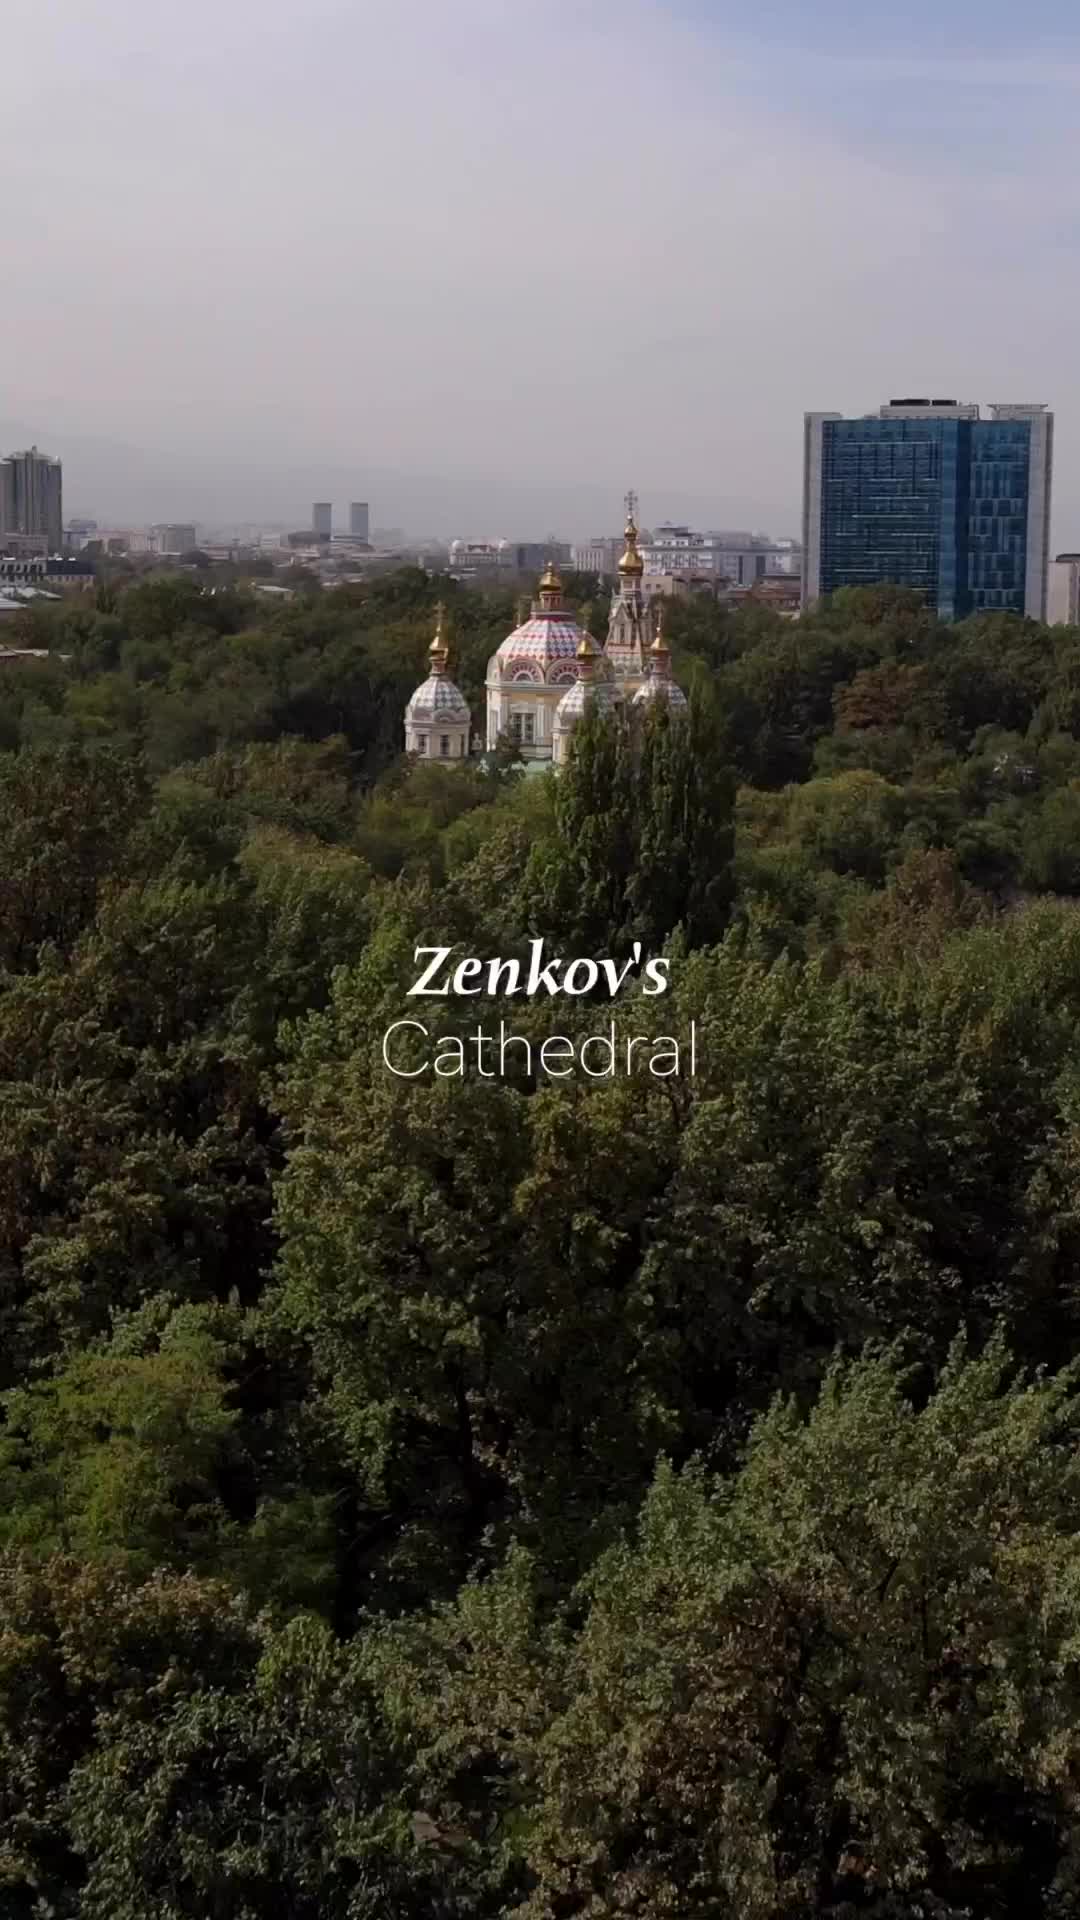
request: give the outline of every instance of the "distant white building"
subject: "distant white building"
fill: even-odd
[[[1047,619],[1050,624],[1080,625],[1080,553],[1064,553],[1058,555],[1050,569],[1049,575]]]
[[[451,541],[449,548],[449,563],[453,572],[464,575],[510,573],[513,566],[509,541],[504,539],[490,540],[467,540],[458,538]]]
[[[798,572],[802,552],[792,540],[776,541],[766,535],[741,530],[700,533],[683,524],[666,523],[656,528],[642,548],[646,579],[656,576],[693,576],[725,579],[737,586],[750,586],[776,572]]]
[[[615,576],[623,547],[623,541],[615,537],[598,537],[592,540],[574,545],[571,551],[571,564],[576,571],[603,576]]]
[[[551,535],[545,542],[523,542],[504,539],[468,540],[458,538],[449,543],[448,558],[451,571],[460,577],[467,578],[479,575],[500,577],[540,571],[548,564],[569,564],[572,550],[569,544]]]
[[[800,577],[802,561],[802,547],[800,542],[789,538],[783,538],[774,542],[770,557],[769,574]]]
[[[64,543],[67,550],[73,553],[81,552],[97,535],[98,530],[96,521],[83,518],[75,518],[70,521],[64,530]]]
[[[150,530],[154,550],[163,555],[177,555],[190,552],[198,546],[197,529],[195,523],[160,523]]]

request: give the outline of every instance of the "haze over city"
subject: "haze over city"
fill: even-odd
[[[730,4],[596,0],[587,13],[561,0],[349,0],[192,0],[182,18],[131,1],[7,0],[4,141],[21,185],[6,210],[2,441],[40,444],[63,456],[69,508],[106,517],[305,518],[312,498],[372,498],[379,520],[418,531],[585,532],[614,524],[625,486],[637,485],[646,517],[798,529],[803,409],[871,410],[894,393],[1048,402],[1056,412],[1055,542],[1080,540],[1080,414],[1074,321],[1080,295],[1080,28],[1066,0],[1035,0],[1021,11],[995,0],[915,1],[891,23],[842,0],[809,9],[785,0],[746,12]]]

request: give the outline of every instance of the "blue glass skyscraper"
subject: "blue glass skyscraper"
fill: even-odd
[[[942,619],[951,620],[982,611],[1008,611],[1045,619],[1049,551],[1053,416],[1044,405],[993,405],[984,419],[978,407],[949,400],[893,400],[877,414],[859,418],[811,412],[805,418],[803,603],[807,605],[842,586],[895,582],[919,590]]]

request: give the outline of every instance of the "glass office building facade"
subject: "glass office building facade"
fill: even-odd
[[[890,402],[878,415],[851,419],[825,414],[807,415],[804,514],[804,603],[843,587],[895,582],[919,590],[942,619],[951,620],[987,610],[1045,617],[1053,418],[1043,406],[995,406],[984,419],[977,408],[945,401]]]

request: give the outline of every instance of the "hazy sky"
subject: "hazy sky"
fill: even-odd
[[[3,0],[4,299],[0,303],[0,416],[63,453],[69,507],[115,514],[293,514],[318,491],[372,496],[376,520],[447,533],[579,533],[614,525],[624,488],[637,487],[646,520],[684,513],[710,524],[798,525],[803,408],[868,411],[895,392],[1049,401],[1057,411],[1056,542],[1080,545],[1080,11],[1071,0],[910,0],[887,11],[873,0],[288,0]],[[100,442],[150,451],[141,463]]]

